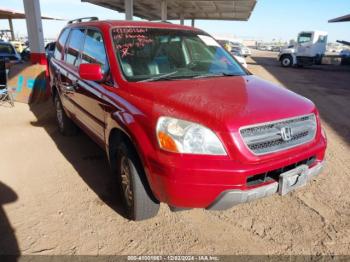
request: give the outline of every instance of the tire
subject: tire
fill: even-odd
[[[151,218],[157,215],[160,204],[154,197],[149,186],[143,169],[140,161],[133,149],[125,143],[121,143],[117,148],[116,165],[116,170],[121,190],[122,198],[126,213],[127,218],[131,220],[138,221]]]
[[[65,112],[60,99],[59,97],[60,96],[56,94],[54,99],[56,111],[56,117],[58,125],[59,131],[62,135],[67,136],[72,136],[77,134],[78,133],[78,129],[76,125],[73,122],[67,115]]]
[[[321,55],[317,55],[315,58],[315,62],[314,60],[315,65],[322,65],[322,60],[323,56]]]
[[[286,55],[282,56],[280,60],[282,67],[291,67],[293,64],[293,59],[291,55]]]

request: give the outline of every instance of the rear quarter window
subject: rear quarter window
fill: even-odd
[[[66,57],[65,59],[66,63],[70,64],[74,66],[78,66],[80,63],[80,59],[79,55],[84,43],[85,33],[85,29],[72,29],[69,38],[67,45],[66,52]]]
[[[70,29],[68,28],[66,28],[61,34],[56,44],[56,49],[55,47],[54,55],[55,59],[61,60],[62,58],[63,50],[69,34]]]

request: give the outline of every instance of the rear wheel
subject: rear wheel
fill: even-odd
[[[293,63],[293,61],[292,56],[288,55],[284,55],[283,57],[282,55],[281,61],[280,59],[282,67],[291,67]]]
[[[121,188],[124,205],[126,210],[126,214],[129,219],[137,221],[147,219],[155,216],[158,212],[160,204],[153,196],[148,185],[142,166],[135,152],[129,147],[125,143],[121,143],[118,147],[116,161],[117,159],[116,169]]]
[[[77,127],[73,122],[67,115],[65,112],[60,99],[58,95],[56,93],[55,97],[54,102],[55,100],[56,113],[56,117],[60,133],[66,136],[69,136],[76,135],[78,131],[78,129]]]

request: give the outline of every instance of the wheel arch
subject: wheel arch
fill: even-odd
[[[289,57],[291,58],[291,62],[292,62],[291,66],[295,66],[297,63],[297,58],[295,54],[293,53],[285,53],[281,55],[279,59],[280,62],[282,62],[282,61],[285,57]]]
[[[119,126],[115,126],[110,129],[107,140],[107,146],[106,150],[111,168],[114,172],[116,169],[115,165],[117,156],[117,147],[119,143],[125,143],[133,152],[137,158],[141,167],[143,171],[141,179],[144,186],[150,195],[154,200],[159,202],[157,195],[157,191],[155,190],[154,183],[152,176],[147,168],[146,160],[144,156],[141,151],[140,147],[135,140],[135,135],[129,133],[126,129]]]

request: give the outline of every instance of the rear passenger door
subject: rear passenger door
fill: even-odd
[[[77,116],[79,121],[88,128],[89,134],[92,135],[95,140],[102,145],[104,142],[105,116],[105,104],[103,100],[104,89],[104,85],[108,84],[108,80],[103,83],[94,82],[94,81],[80,79],[78,82],[78,87],[74,97],[75,102],[78,106]],[[99,64],[101,67],[103,72],[107,75],[109,74],[109,66],[102,34],[98,29],[88,28],[86,31],[86,35],[84,45],[81,54],[81,63],[90,63]]]
[[[60,97],[61,95],[60,89],[61,83],[61,72],[63,71],[64,61],[63,62],[64,56],[65,46],[68,38],[69,36],[70,28],[65,28],[61,33],[56,43],[56,46],[54,51],[53,58],[49,60],[50,79],[50,83],[52,88],[57,88],[60,93]],[[61,101],[65,108],[66,104],[63,98],[61,96]],[[68,110],[67,107],[66,110]]]
[[[77,106],[75,102],[75,95],[79,76],[78,71],[78,67],[80,63],[80,52],[83,46],[84,42],[85,34],[85,30],[81,28],[72,28],[65,48],[64,62],[63,65],[60,69],[60,85],[61,99],[65,108],[69,110],[73,116],[76,116],[77,110]]]

